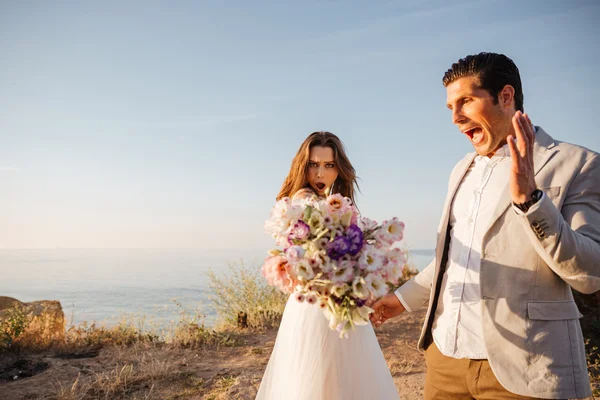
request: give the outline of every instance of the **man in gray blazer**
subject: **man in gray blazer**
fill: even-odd
[[[586,293],[600,291],[600,157],[593,151],[554,139],[540,127],[534,127],[523,109],[523,94],[518,67],[507,57],[493,52],[467,56],[453,64],[443,78],[453,122],[471,142],[475,150],[456,165],[450,176],[448,192],[439,228],[435,260],[413,279],[372,305],[371,321],[377,326],[407,310],[416,310],[428,302],[428,309],[418,346],[426,354],[427,372],[424,395],[426,399],[462,399],[583,398],[591,395],[578,310],[571,289]]]

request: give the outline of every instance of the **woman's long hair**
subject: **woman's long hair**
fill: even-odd
[[[324,131],[312,132],[304,141],[292,161],[288,175],[284,181],[281,190],[277,196],[277,200],[287,197],[291,197],[298,191],[309,186],[307,176],[310,153],[310,149],[315,146],[328,147],[332,149],[334,154],[334,161],[338,171],[338,176],[333,185],[330,194],[338,193],[345,197],[350,198],[354,204],[355,187],[358,191],[358,184],[355,169],[351,164],[346,154],[344,145],[338,137],[332,133]]]

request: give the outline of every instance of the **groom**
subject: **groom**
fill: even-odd
[[[554,139],[540,127],[534,127],[523,110],[523,93],[518,69],[511,59],[501,54],[482,53],[461,58],[442,77],[453,122],[472,144],[475,150],[456,165],[450,176],[448,192],[439,228],[435,260],[413,279],[373,304],[372,322],[377,326],[403,312],[416,310],[428,302],[428,310],[417,347],[425,351],[427,370],[424,394],[426,399],[470,399],[579,398],[591,396],[583,339],[578,320],[581,316],[573,299],[572,288],[585,294],[600,290],[600,157],[593,151]]]

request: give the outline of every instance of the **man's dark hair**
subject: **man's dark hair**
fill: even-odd
[[[480,88],[487,90],[494,99],[495,104],[498,104],[498,95],[505,85],[511,85],[515,91],[514,97],[516,110],[524,111],[523,106],[523,93],[519,70],[513,61],[505,55],[494,53],[482,52],[475,55],[469,55],[453,64],[451,68],[446,71],[443,78],[443,85],[446,87],[453,82],[460,78],[472,76],[478,78]]]

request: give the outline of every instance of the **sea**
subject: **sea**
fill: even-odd
[[[0,249],[0,296],[9,296],[24,302],[43,300],[57,300],[61,303],[68,325],[77,325],[83,322],[101,324],[111,326],[125,320],[136,321],[155,328],[164,327],[178,320],[182,312],[199,317],[209,327],[215,322],[216,312],[211,308],[209,270],[226,280],[233,264],[259,269],[266,254],[266,249]],[[410,263],[420,271],[433,259],[434,250],[410,250]]]

